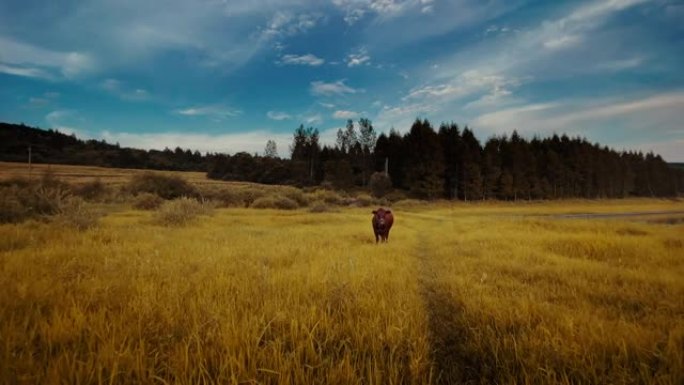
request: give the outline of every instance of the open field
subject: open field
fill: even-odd
[[[73,184],[80,184],[92,181],[98,179],[108,185],[118,186],[127,183],[133,175],[149,172],[152,170],[109,168],[90,166],[67,165],[57,164],[33,164],[31,170],[31,178],[38,178],[48,170],[56,177],[65,182]],[[156,173],[167,175],[180,175],[189,182],[198,185],[214,185],[243,184],[238,182],[228,182],[208,179],[205,172],[153,171]],[[29,178],[29,169],[27,163],[4,162],[0,162],[0,181],[15,178]]]
[[[419,204],[394,207],[396,221],[387,245],[374,245],[368,208],[343,209],[332,213],[225,208],[180,228],[155,225],[153,213],[128,209],[109,213],[96,228],[81,232],[57,224],[32,221],[0,226],[0,377],[2,383],[144,383],[189,384],[199,383],[368,384],[512,383],[635,383],[680,384],[684,379],[684,224],[652,222],[650,218],[557,218],[558,213],[684,211],[682,201],[630,200],[515,204]]]

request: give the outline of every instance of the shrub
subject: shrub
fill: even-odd
[[[213,206],[209,204],[203,204],[193,198],[183,197],[168,201],[163,203],[155,214],[154,219],[157,223],[168,226],[178,226],[186,224],[201,215],[211,215],[213,210]]]
[[[369,183],[370,189],[373,196],[380,198],[388,194],[392,189],[392,183],[389,175],[382,172],[376,172],[371,175]]]
[[[175,199],[181,197],[199,197],[198,190],[192,185],[180,177],[148,172],[145,173],[134,175],[131,179],[127,187],[130,193],[137,195],[144,192],[155,194],[165,199]]]
[[[250,188],[245,188],[240,191],[240,195],[243,201],[244,207],[250,207],[258,199],[266,195],[266,192],[260,189],[249,187]]]
[[[337,193],[333,191],[327,190],[321,190],[319,189],[310,194],[311,200],[315,201],[319,200],[323,201],[328,204],[338,205],[344,203],[344,198]]]
[[[361,207],[367,207],[372,205],[374,201],[372,197],[370,195],[366,194],[359,194],[355,199],[353,203],[355,205]]]
[[[25,194],[21,197],[23,205],[33,214],[38,215],[52,215],[57,214],[60,208],[70,196],[69,191],[58,186],[54,187],[37,187],[26,189]]]
[[[95,180],[73,187],[74,194],[86,200],[91,201],[101,200],[107,193],[107,189],[104,183],[97,177]]]
[[[257,208],[266,208],[288,210],[294,210],[298,208],[297,202],[289,198],[282,195],[270,195],[268,196],[264,196],[257,199],[253,202],[252,207]]]
[[[81,230],[85,230],[96,226],[101,215],[90,207],[83,199],[79,197],[72,196],[65,199],[61,204],[54,218],[56,222]]]
[[[217,202],[219,207],[240,207],[245,206],[245,202],[243,196],[236,188],[224,188],[219,191],[212,194],[211,198]]]
[[[296,202],[299,207],[305,207],[310,203],[303,191],[300,189],[292,187],[284,187],[281,192],[284,196]]]
[[[137,195],[133,202],[133,207],[137,209],[144,210],[154,210],[160,207],[164,201],[162,198],[155,194],[151,193],[144,192]]]
[[[313,213],[319,213],[330,212],[334,211],[332,208],[323,201],[319,200],[319,201],[312,202],[310,205],[309,211]]]
[[[29,183],[19,183],[0,187],[0,222],[8,223],[11,222],[19,222],[23,220],[40,216],[49,216],[57,214],[60,208],[70,195],[68,185],[52,178],[51,174],[46,174],[48,176],[33,184]]]
[[[0,223],[12,223],[19,222],[29,217],[29,212],[20,199],[22,189],[17,186],[0,187]]]

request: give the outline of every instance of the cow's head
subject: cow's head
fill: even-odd
[[[387,209],[383,209],[381,208],[377,210],[373,210],[374,218],[376,223],[380,228],[384,228],[386,224],[386,216],[387,214],[391,214],[391,210]]]

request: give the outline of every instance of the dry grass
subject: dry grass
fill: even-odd
[[[563,202],[544,204],[449,204],[411,205],[394,209],[396,220],[388,245],[374,245],[368,207],[321,214],[298,211],[222,209],[180,228],[156,225],[149,211],[118,211],[100,220],[100,226],[81,232],[53,223],[28,222],[0,226],[0,383],[155,383],[178,384],[210,383],[347,384],[512,383],[635,383],[676,384],[684,382],[684,225],[654,223],[633,218],[596,220],[548,218],[544,216],[571,212],[683,210],[678,201],[636,200],[599,202]]]
[[[67,183],[77,185],[85,183],[92,182],[97,179],[106,185],[117,186],[121,186],[127,184],[133,175],[139,175],[150,172],[149,170],[131,169],[109,168],[90,166],[62,165],[32,164],[32,178],[37,179],[48,170],[53,173],[55,177]],[[246,185],[250,183],[232,182],[228,182],[208,179],[205,172],[154,171],[154,173],[172,176],[181,175],[186,180],[191,183],[199,186]],[[29,178],[29,173],[28,166],[24,163],[0,162],[0,180],[6,180],[14,178]]]

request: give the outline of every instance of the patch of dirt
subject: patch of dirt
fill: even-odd
[[[436,384],[460,384],[478,382],[478,363],[474,361],[474,356],[468,354],[466,346],[467,332],[463,325],[463,308],[458,300],[445,285],[439,283],[438,278],[439,266],[429,251],[429,243],[424,239],[417,248],[416,253],[419,263],[419,273],[420,293],[423,300],[428,318],[428,333],[431,350],[431,360],[435,368],[436,376]]]

